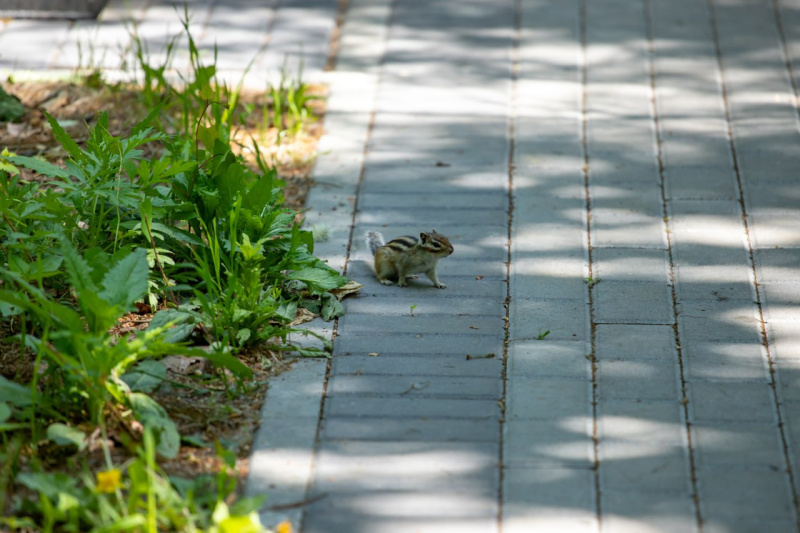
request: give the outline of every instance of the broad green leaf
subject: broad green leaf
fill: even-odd
[[[119,306],[126,311],[147,292],[147,282],[149,274],[146,249],[139,248],[118,262],[107,273],[102,282],[103,290],[99,296],[113,306]]]
[[[340,275],[331,269],[306,267],[296,271],[290,272],[287,277],[289,279],[294,279],[302,281],[308,286],[309,290],[312,294],[320,294],[343,285],[349,280],[345,277]]]
[[[53,423],[47,429],[47,438],[60,446],[73,445],[77,446],[79,450],[83,450],[86,446],[86,437],[83,431],[66,425],[61,423]]]
[[[0,401],[0,423],[6,422],[11,416],[11,410],[8,404],[4,401]]]
[[[140,362],[130,370],[121,376],[121,379],[127,383],[132,391],[137,392],[151,393],[161,384],[166,377],[167,372],[164,364],[159,361],[148,359]]]
[[[65,169],[57,166],[44,160],[33,157],[23,156],[18,155],[5,158],[9,161],[15,164],[32,170],[39,174],[51,177],[68,178],[71,174]]]
[[[122,314],[118,307],[109,305],[108,301],[97,293],[90,290],[79,292],[78,302],[81,310],[85,316],[91,333],[96,334],[101,334],[116,324],[117,318]]]
[[[345,311],[343,306],[335,296],[329,293],[324,293],[322,296],[322,303],[321,316],[326,322],[345,315]]]
[[[251,337],[252,331],[248,328],[244,328],[237,331],[236,338],[239,346],[245,345]]]
[[[274,313],[285,322],[290,322],[295,319],[297,314],[298,302],[296,301],[283,301]]]
[[[17,475],[16,481],[24,485],[30,489],[44,494],[49,498],[53,500],[57,498],[61,492],[72,492],[77,482],[77,478],[64,473],[38,473],[21,473]]]
[[[166,458],[172,458],[176,457],[180,446],[180,437],[175,424],[169,417],[164,408],[153,399],[145,394],[135,392],[130,394],[129,399],[132,410],[137,419],[145,426],[153,429],[158,441],[156,449],[159,454]]]
[[[150,322],[146,331],[151,331],[175,324],[162,335],[161,340],[168,343],[177,343],[182,341],[189,337],[196,327],[194,316],[189,313],[175,309],[159,310]]]
[[[33,393],[31,388],[15,383],[0,375],[0,402],[5,402],[18,407],[25,407],[31,405],[33,402]]]
[[[258,214],[273,201],[275,185],[274,181],[271,176],[263,176],[254,182],[247,193],[243,198],[243,207],[251,209]]]

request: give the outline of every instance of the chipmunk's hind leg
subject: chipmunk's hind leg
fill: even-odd
[[[391,278],[397,278],[398,276],[395,268],[391,261],[382,260],[382,250],[378,249],[374,266],[377,278],[381,284],[389,286],[394,284]]]

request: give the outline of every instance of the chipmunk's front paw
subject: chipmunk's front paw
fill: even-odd
[[[388,286],[390,286],[394,284],[391,280],[387,279],[381,279],[383,280],[379,280],[381,284]]]
[[[438,283],[434,284],[435,287],[441,289],[445,289],[447,286],[445,284],[441,283]]]

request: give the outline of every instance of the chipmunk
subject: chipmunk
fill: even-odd
[[[375,270],[379,281],[386,286],[394,284],[389,278],[396,278],[398,287],[407,287],[406,279],[418,277],[412,274],[424,273],[433,283],[436,288],[445,289],[446,285],[439,282],[436,268],[440,258],[450,256],[453,252],[453,247],[447,237],[437,233],[435,229],[428,233],[420,233],[419,239],[413,236],[405,236],[396,238],[386,243],[381,233],[370,231],[366,232],[366,241],[375,258]]]

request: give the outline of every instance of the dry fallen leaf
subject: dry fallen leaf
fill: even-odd
[[[474,279],[479,280],[481,280],[485,277],[483,275],[479,275]]]
[[[344,298],[359,291],[359,290],[363,288],[363,285],[357,282],[351,280],[347,284],[340,288],[330,290],[329,292],[335,296],[340,301]]]
[[[297,313],[294,320],[287,325],[291,326],[296,326],[310,321],[319,316],[305,308],[298,308]]]

